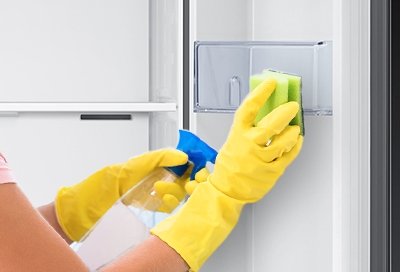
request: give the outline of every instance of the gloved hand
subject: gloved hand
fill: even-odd
[[[135,191],[128,194],[122,200],[125,205],[130,205],[152,211],[156,211],[170,213],[177,207],[187,194],[191,195],[194,190],[199,183],[206,181],[210,173],[207,167],[205,167],[198,171],[194,176],[194,180],[189,181],[193,170],[193,163],[189,167],[181,177],[173,182],[161,180],[154,182],[153,188],[157,195],[161,197],[162,202],[160,207],[160,200],[157,198],[148,199],[148,187],[138,187]]]
[[[133,158],[124,163],[107,166],[81,182],[71,186],[61,188],[58,192],[55,200],[56,212],[60,225],[67,236],[74,241],[79,241],[83,236],[122,195],[139,182],[157,167],[182,165],[186,163],[188,158],[185,153],[175,149],[163,149],[149,152]],[[189,181],[190,173],[188,170],[176,183],[162,181],[158,181],[154,184],[154,188],[158,195],[162,197],[163,203],[158,209],[158,211],[170,213],[176,208],[186,195],[184,185]]]
[[[229,234],[237,223],[242,209],[245,204],[259,200],[271,189],[287,167],[296,157],[301,149],[303,140],[298,126],[288,126],[289,122],[293,119],[299,109],[298,103],[290,102],[282,105],[268,114],[258,123],[257,127],[253,127],[253,123],[258,111],[275,89],[276,83],[275,79],[267,79],[251,92],[236,112],[234,122],[227,140],[219,152],[216,161],[213,173],[209,176],[207,181],[199,184],[184,206],[176,213],[158,224],[151,232],[177,251],[191,268],[191,271],[197,271]],[[275,136],[269,146],[265,145],[272,136]]]

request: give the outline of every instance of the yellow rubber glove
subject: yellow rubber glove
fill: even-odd
[[[209,169],[206,167],[202,169],[195,174],[195,179],[187,182],[185,183],[184,187],[188,195],[192,195],[192,194],[194,190],[200,183],[205,181],[207,180],[209,175],[210,175]]]
[[[71,186],[61,188],[58,192],[55,200],[56,212],[60,225],[68,237],[74,241],[79,241],[82,237],[121,196],[150,173],[157,167],[184,165],[188,160],[187,154],[175,149],[162,149],[148,152],[133,158],[124,163],[111,165],[100,170],[81,182]],[[175,183],[161,181],[157,181],[154,185],[155,191],[162,197],[163,201],[162,206],[158,208],[158,211],[170,213],[176,208],[186,195],[184,186],[189,180],[190,172],[188,171]]]
[[[296,157],[301,150],[303,138],[299,134],[300,130],[298,126],[288,126],[289,122],[296,114],[300,106],[295,102],[290,102],[282,105],[267,115],[258,123],[257,127],[253,127],[253,123],[258,111],[276,87],[275,79],[268,79],[249,94],[236,113],[233,125],[227,140],[219,152],[216,161],[213,173],[209,176],[207,181],[199,184],[189,199],[178,212],[158,224],[151,232],[177,251],[191,268],[191,271],[197,271],[232,231],[238,220],[244,204],[258,201],[273,187],[277,180],[284,172],[286,168]],[[267,140],[274,136],[272,143],[266,147]]]

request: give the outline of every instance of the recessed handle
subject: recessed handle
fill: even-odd
[[[130,114],[81,114],[80,117],[81,120],[130,120],[132,119],[132,115]]]
[[[238,107],[240,105],[241,101],[241,91],[242,93],[241,86],[242,88],[241,80],[239,76],[233,76],[229,81],[229,105]]]

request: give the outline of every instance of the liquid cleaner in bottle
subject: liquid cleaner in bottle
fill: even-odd
[[[146,177],[126,192],[99,220],[82,238],[73,248],[91,271],[96,271],[108,264],[125,253],[130,249],[144,241],[150,234],[150,229],[155,226],[155,215],[157,210],[162,204],[162,200],[155,191],[153,186],[155,182],[161,180],[169,182],[173,182],[181,177],[188,169],[189,163],[184,165],[172,167],[161,167],[157,168]],[[205,167],[207,162],[215,163],[217,152],[192,133],[184,130],[179,130],[179,142],[176,148],[186,153],[190,162],[193,166],[190,179],[193,180],[196,173],[200,170]]]

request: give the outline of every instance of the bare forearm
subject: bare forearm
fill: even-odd
[[[0,234],[0,254],[1,258],[0,261],[1,271],[87,271],[87,268],[75,253],[43,219],[35,210],[35,209],[16,184],[4,184],[0,186]]]
[[[52,202],[48,204],[37,208],[38,211],[42,216],[53,228],[68,244],[71,244],[73,241],[66,235],[61,227],[58,222],[54,202]]]
[[[187,264],[177,252],[167,244],[156,236],[152,235],[146,241],[133,248],[121,257],[101,270],[101,272],[112,272],[116,271],[121,272],[130,271],[153,272],[184,272],[189,270],[189,266]]]

